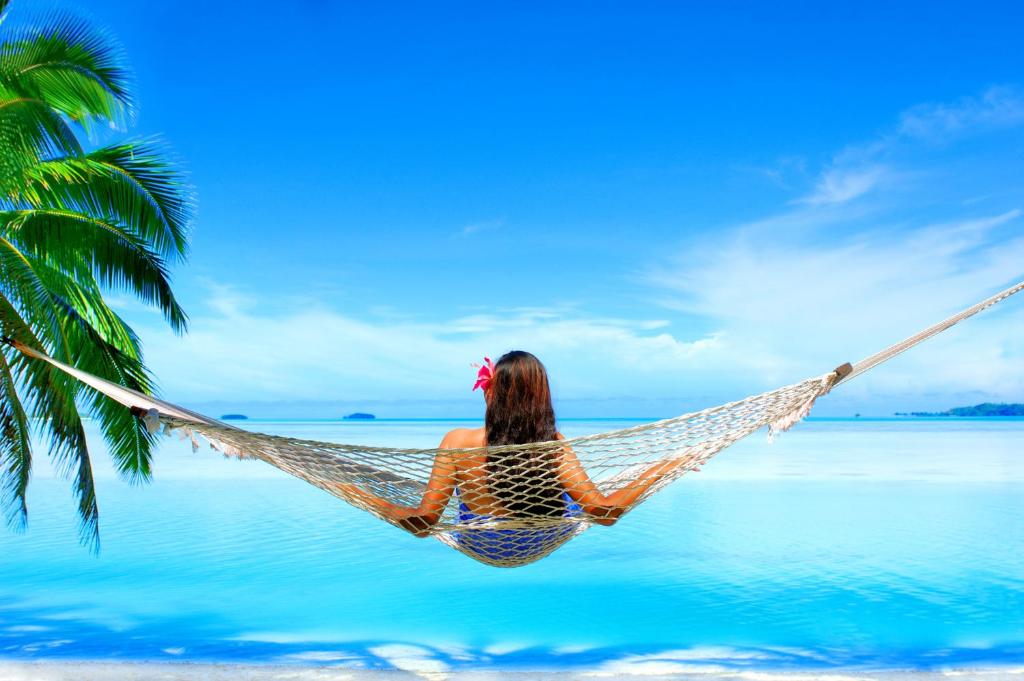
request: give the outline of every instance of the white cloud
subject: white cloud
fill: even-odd
[[[496,656],[501,656],[531,648],[531,644],[522,642],[506,641],[507,642],[494,643],[484,647],[482,652],[487,655]]]
[[[385,644],[369,648],[369,652],[382,659],[397,669],[411,673],[429,680],[439,680],[447,678],[448,665],[443,661],[436,658],[434,652],[426,648],[418,646],[405,644]]]
[[[935,141],[944,140],[967,131],[975,131],[1024,124],[1024,96],[1015,88],[1002,86],[990,88],[979,96],[963,98],[955,103],[929,103],[916,106],[901,114],[898,130],[899,135]]]
[[[974,171],[955,142],[970,135],[1005,130],[1024,124],[1024,97],[1014,88],[995,88],[950,104],[926,104],[906,110],[891,129],[864,143],[846,146],[821,170],[812,191],[790,203],[787,211],[697,236],[680,248],[680,255],[653,266],[647,275],[667,308],[702,318],[716,329],[721,352],[736,357],[738,371],[746,368],[761,378],[760,388],[821,372],[845,360],[856,360],[911,334],[1024,277],[1024,231],[1019,206],[1024,198],[1013,185],[996,185],[1000,177]],[[937,338],[851,384],[844,392],[853,399],[882,395],[925,396],[949,407],[955,399],[1001,399],[1020,401],[1024,393],[1024,342],[1020,334],[1022,301],[1014,300]],[[930,208],[933,215],[951,215],[937,221],[924,219]],[[997,157],[982,156],[978,163],[992,164]]]
[[[688,649],[668,650],[656,653],[627,655],[617,659],[609,660],[599,665],[596,670],[585,675],[597,677],[607,676],[703,674],[723,675],[740,673],[735,669],[735,664],[755,661],[763,664],[779,660],[782,656],[755,650],[746,650],[721,646],[699,646]]]
[[[505,218],[499,218],[490,220],[474,222],[464,226],[457,232],[457,236],[466,237],[482,232],[496,230],[502,227],[505,222]]]
[[[309,650],[283,655],[281,659],[289,661],[312,662],[319,663],[356,662],[361,666],[362,661],[359,657],[347,652],[342,651],[318,650]]]
[[[616,394],[679,394],[678,383],[667,374],[715,362],[720,340],[713,332],[690,340],[673,335],[665,319],[632,320],[586,316],[568,309],[511,309],[427,322],[394,316],[360,319],[309,301],[296,304],[289,313],[273,314],[222,285],[212,286],[205,311],[192,316],[189,335],[178,338],[157,325],[141,328],[149,361],[168,398],[188,401],[226,399],[282,400],[295,399],[395,399],[407,395],[422,399],[463,397],[474,374],[469,365],[485,355],[495,357],[510,349],[521,348],[536,353],[548,366],[563,398]]]
[[[896,126],[863,143],[847,146],[834,156],[830,164],[821,171],[811,192],[793,203],[812,205],[828,205],[843,204],[882,188],[888,188],[909,173],[894,172],[891,166],[894,160],[922,143],[947,144],[962,136],[1007,128],[1024,124],[1024,96],[1014,87],[991,87],[979,96],[966,97],[952,103],[928,103],[914,106],[900,114]]]
[[[808,236],[804,211],[792,213],[797,227],[787,229],[785,215],[764,223],[742,226],[689,245],[673,265],[651,274],[653,283],[676,293],[666,299],[674,309],[715,320],[727,351],[744,363],[756,365],[769,383],[820,373],[846,360],[855,361],[940,320],[1015,281],[1024,274],[1024,233],[1020,228],[1020,210],[898,232],[882,228],[841,236],[833,230]],[[1024,390],[1024,341],[1021,337],[1021,301],[1010,301],[1007,308],[970,321],[857,381],[891,393],[986,389],[990,394],[1019,399]]]
[[[871,167],[850,169],[840,168],[831,168],[822,174],[813,192],[806,197],[802,198],[797,202],[814,205],[846,203],[867,193],[878,186],[886,176],[885,168],[878,166]]]

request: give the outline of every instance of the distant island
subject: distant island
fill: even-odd
[[[248,416],[241,414],[226,414],[221,416],[221,420],[247,420]]]
[[[367,413],[357,412],[344,416],[343,419],[350,420],[367,420],[376,419],[375,415]]]
[[[896,412],[895,416],[934,417],[987,417],[1010,416],[1024,416],[1024,404],[1020,403],[1007,404],[995,403],[985,403],[972,406],[953,408],[943,412],[912,412],[908,413]]]

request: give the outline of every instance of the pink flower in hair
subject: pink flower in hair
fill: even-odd
[[[484,357],[484,365],[474,364],[472,366],[478,369],[477,378],[472,390],[474,391],[479,388],[486,392],[489,388],[495,372],[495,366],[489,357]]]

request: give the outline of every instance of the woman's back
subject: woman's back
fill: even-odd
[[[487,478],[487,456],[482,450],[472,452],[461,452],[451,458],[455,469],[456,490],[460,503],[465,505],[471,512],[479,515],[506,516],[509,512],[492,493]],[[477,450],[486,447],[486,429],[483,427],[474,429],[460,428],[450,431],[441,443],[441,447],[447,449],[462,449]]]
[[[552,454],[545,455],[529,451],[513,454],[514,463],[527,470],[519,472],[518,490],[502,489],[495,479],[499,475],[509,475],[507,459],[511,455],[500,453],[488,453],[482,449],[488,446],[486,427],[472,429],[466,428],[454,429],[447,434],[440,446],[445,449],[478,450],[459,453],[451,457],[456,481],[455,493],[463,510],[476,515],[499,517],[513,517],[522,513],[523,502],[533,498],[529,515],[563,515],[567,500],[565,492],[557,480],[558,463]],[[508,491],[512,492],[512,503],[507,503]],[[557,433],[555,439],[562,439],[561,434]],[[528,459],[524,467],[523,458]]]

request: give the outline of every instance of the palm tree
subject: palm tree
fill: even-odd
[[[123,130],[134,112],[127,71],[119,50],[102,35],[72,16],[56,13],[26,26],[12,27],[7,19],[8,0],[0,0],[0,334],[127,387],[150,393],[154,386],[143,359],[138,336],[103,298],[109,291],[125,292],[158,308],[175,332],[183,332],[187,319],[171,289],[168,266],[185,258],[192,211],[189,189],[155,141],[130,141],[89,148],[80,141],[105,127]],[[131,482],[150,478],[154,438],[124,407],[4,345],[0,354],[0,498],[11,526],[20,530],[27,522],[26,490],[31,470],[33,432],[48,444],[50,458],[75,485],[82,541],[98,549],[98,508],[82,416],[96,418],[119,472]]]

